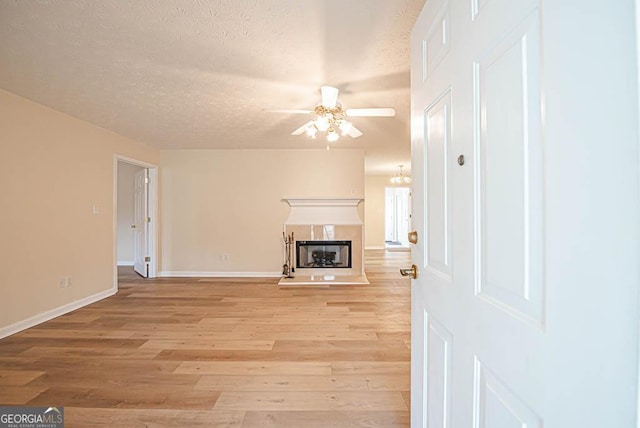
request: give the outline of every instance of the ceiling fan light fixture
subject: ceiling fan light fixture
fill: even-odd
[[[315,126],[319,131],[324,132],[328,130],[330,126],[329,119],[325,116],[320,116],[322,117],[318,117],[315,121]]]
[[[328,86],[322,86],[321,89],[322,101],[322,105],[328,109],[332,109],[336,107],[339,90],[336,88]]]
[[[316,127],[313,125],[311,125],[306,128],[306,134],[312,138],[314,138],[315,139],[317,131]]]
[[[322,98],[322,102],[312,110],[293,110],[289,109],[283,110],[271,110],[277,112],[307,114],[313,114],[314,118],[291,133],[291,135],[301,135],[305,133],[310,137],[314,138],[318,132],[326,132],[328,141],[333,142],[337,141],[340,135],[355,138],[361,137],[364,134],[350,122],[346,120],[346,116],[368,116],[372,117],[381,116],[385,116],[390,117],[395,115],[395,110],[392,108],[375,108],[353,109],[345,109],[341,103],[337,100],[339,89],[328,86],[321,87]]]
[[[352,127],[352,124],[349,122],[345,120],[342,120],[339,126],[339,128],[342,133],[342,135],[348,135],[348,134]]]
[[[330,129],[329,130],[327,134],[327,140],[330,142],[334,142],[338,140],[339,138],[339,136],[337,132],[334,131],[336,130]]]

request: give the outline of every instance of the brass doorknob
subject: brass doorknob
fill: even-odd
[[[417,270],[417,266],[414,264],[410,267],[412,268],[404,269],[400,269],[400,274],[403,276],[407,276],[411,278],[412,279],[416,279],[418,274]]]
[[[417,231],[412,231],[408,233],[408,241],[414,245],[418,243],[418,235]]]

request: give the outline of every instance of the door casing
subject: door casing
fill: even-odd
[[[158,166],[141,160],[122,155],[115,154],[113,160],[113,282],[114,289],[118,289],[117,252],[117,187],[118,174],[117,172],[118,162],[123,162],[149,169],[149,188],[148,192],[149,204],[149,216],[151,220],[148,231],[149,253],[151,258],[149,265],[149,278],[154,278],[158,276],[158,269],[159,265],[158,254],[158,239],[159,227],[158,216],[159,212],[158,199]]]

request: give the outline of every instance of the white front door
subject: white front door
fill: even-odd
[[[606,3],[574,0],[541,3],[528,0],[428,0],[412,33],[412,137],[413,225],[420,239],[411,255],[419,273],[412,285],[412,427],[534,428],[635,427],[638,374],[638,286],[640,282],[640,222],[636,76],[632,1]]]
[[[135,173],[134,184],[134,269],[137,273],[146,278],[149,276],[148,268],[149,264],[148,259],[148,231],[148,219],[149,215],[148,204],[148,169],[145,168]]]

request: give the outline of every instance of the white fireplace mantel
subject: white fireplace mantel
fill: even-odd
[[[295,198],[283,198],[282,201],[287,202],[291,209],[289,216],[285,224],[290,225],[362,225],[363,223],[358,213],[357,207],[365,199],[361,198],[307,198],[297,197]]]

